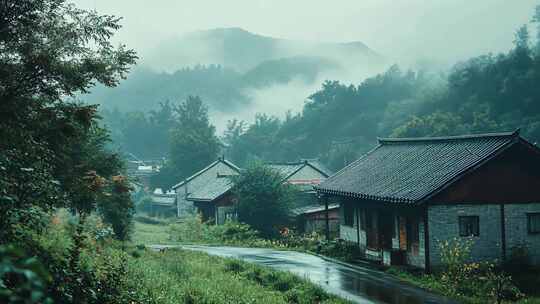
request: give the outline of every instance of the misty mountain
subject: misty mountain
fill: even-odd
[[[294,80],[296,85],[299,83],[309,85],[337,75],[352,74],[352,67],[359,68],[365,72],[382,63],[381,57],[360,42],[344,43],[316,43],[273,38],[254,34],[238,28],[228,28],[194,32],[158,45],[154,51],[155,56],[143,56],[140,64],[117,88],[96,87],[91,94],[83,97],[86,102],[100,104],[109,109],[117,108],[122,111],[144,111],[155,109],[158,104],[166,100],[182,100],[191,95],[200,96],[213,112],[232,113],[242,106],[249,105],[254,91],[275,85],[285,85]]]
[[[382,57],[369,48],[363,43],[358,41],[347,43],[323,43],[283,39],[264,36],[252,33],[240,28],[221,28],[208,30],[192,32],[163,42],[143,56],[144,63],[158,70],[171,71],[196,64],[217,64],[242,72],[246,72],[265,61],[291,57],[302,56],[326,58],[342,64],[352,61],[362,64],[373,64],[382,62]]]

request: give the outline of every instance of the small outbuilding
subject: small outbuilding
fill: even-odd
[[[326,234],[326,207],[318,205],[309,205],[311,206],[300,207],[293,210],[293,214],[296,220],[299,232],[303,233],[310,234],[315,232],[322,235]],[[340,223],[339,218],[339,204],[330,204],[328,207],[328,215],[329,233],[331,238],[336,238],[339,234],[339,227]]]
[[[240,170],[236,165],[222,157],[220,157],[206,167],[172,187],[177,194],[177,216],[182,217],[192,215],[198,212],[203,215],[203,219],[208,220],[215,217],[215,201],[223,199],[223,194],[229,190],[231,186],[230,180],[230,176],[239,174]]]
[[[509,133],[486,134],[449,137],[394,139],[380,139],[377,147],[364,156],[330,177],[315,187],[321,197],[338,201],[340,205],[340,237],[357,244],[366,257],[386,263],[401,263],[427,269],[441,264],[440,242],[456,238],[472,239],[471,259],[478,261],[495,260],[501,261],[511,258],[514,252],[527,252],[530,262],[540,265],[540,149],[523,138],[516,131]]]

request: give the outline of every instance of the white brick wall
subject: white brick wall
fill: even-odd
[[[340,219],[340,238],[347,241],[353,242],[358,244],[358,233],[357,229],[360,219],[360,215],[357,220],[356,213],[356,206],[353,212],[355,212],[354,219],[354,227],[344,225],[344,210],[343,205],[340,205],[339,213]],[[362,230],[359,231],[360,239],[359,243],[361,249],[366,247],[366,232]]]
[[[459,232],[459,216],[479,216],[479,237],[473,237],[473,244],[471,250],[471,260],[476,261],[481,261],[501,259],[502,252],[501,241],[501,232],[500,205],[496,204],[454,204],[450,205],[436,205],[430,206],[428,210],[430,247],[430,260],[431,266],[436,266],[441,264],[440,256],[439,241],[450,240],[456,237],[460,239]]]
[[[526,246],[531,262],[540,266],[540,234],[529,234],[527,230],[527,213],[533,213],[540,212],[540,203],[535,203],[531,204],[519,204],[505,205],[505,220],[507,258],[512,257],[512,250],[517,246]]]

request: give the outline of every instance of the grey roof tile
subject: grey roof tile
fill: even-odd
[[[206,184],[189,195],[187,199],[191,201],[212,201],[220,197],[227,192],[232,188],[233,184],[230,178],[225,176],[220,177],[212,177]]]
[[[157,195],[153,194],[150,198],[151,198],[153,204],[157,205],[170,206],[174,205],[176,200],[175,201],[176,197],[175,195]]]
[[[431,194],[458,178],[463,173],[495,155],[499,150],[516,142],[519,137],[519,131],[511,133],[486,134],[452,137],[423,138],[409,139],[379,139],[379,145],[367,154],[327,179],[315,188],[320,192],[354,197],[371,200],[391,202],[414,203],[420,202]]]
[[[204,168],[187,178],[173,186],[172,189],[176,189],[181,186],[190,181],[196,178],[216,165],[220,163],[224,163],[225,164],[237,172],[241,171],[242,170],[231,162],[223,158],[218,158],[217,160],[211,163],[211,164]]]

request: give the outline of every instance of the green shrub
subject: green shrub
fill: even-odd
[[[464,239],[454,238],[454,239],[441,242],[439,244],[444,269],[440,277],[442,291],[446,294],[451,296],[477,299],[491,303],[502,303],[503,300],[515,300],[523,296],[514,284],[510,275],[501,270],[496,268],[496,264],[486,262],[480,263],[470,262],[470,251],[473,244],[473,239]]]
[[[252,163],[239,175],[233,177],[234,186],[232,190],[238,201],[237,206],[238,214],[238,218],[241,222],[246,223],[261,233],[264,237],[269,238],[277,237],[280,228],[284,226],[288,226],[290,219],[289,214],[294,198],[298,194],[298,189],[294,186],[287,183],[283,183],[284,177],[279,172],[259,163]]]
[[[332,241],[321,241],[316,249],[317,249],[317,252],[323,255],[340,259],[346,261],[353,261],[361,257],[361,253],[356,244],[342,240],[334,240]]]
[[[27,304],[38,303],[53,303],[51,298],[46,293],[46,286],[51,279],[50,275],[36,257],[28,257],[23,251],[12,246],[0,246],[0,302],[5,303],[23,303]]]

